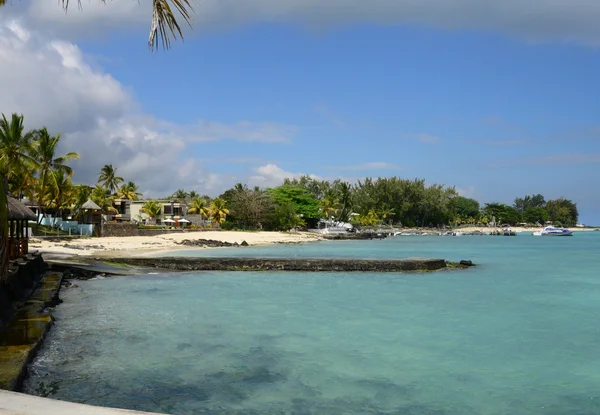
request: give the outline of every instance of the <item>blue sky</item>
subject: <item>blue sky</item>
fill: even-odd
[[[489,11],[468,0],[457,0],[452,11],[439,1],[423,2],[419,10],[409,1],[390,2],[378,0],[371,9],[355,1],[329,3],[342,6],[323,9],[311,0],[302,9],[295,0],[282,6],[268,0],[242,1],[231,0],[220,6],[212,0],[196,3],[194,29],[186,31],[186,42],[176,42],[171,50],[150,53],[146,46],[149,18],[147,7],[124,0],[105,6],[84,3],[83,12],[73,8],[66,16],[57,4],[32,0],[3,10],[3,36],[9,34],[15,42],[2,42],[1,58],[24,65],[19,74],[0,74],[0,85],[9,95],[0,99],[0,112],[22,111],[32,128],[41,123],[63,133],[65,149],[80,151],[76,180],[95,181],[100,166],[111,163],[149,194],[168,194],[181,187],[215,195],[239,181],[264,186],[275,185],[283,178],[307,173],[321,178],[354,180],[367,176],[398,176],[457,186],[463,194],[483,202],[496,201],[511,203],[516,196],[540,192],[548,198],[564,196],[578,203],[583,223],[600,224],[600,195],[595,191],[600,165],[600,84],[596,81],[600,68],[600,33],[588,16],[599,7],[578,0],[567,10],[556,1],[489,4]]]

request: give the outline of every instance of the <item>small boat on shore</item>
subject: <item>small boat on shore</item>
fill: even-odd
[[[532,232],[532,235],[537,236],[572,236],[573,232],[568,229],[564,228],[561,228],[549,226],[545,227],[542,231],[538,231]]]

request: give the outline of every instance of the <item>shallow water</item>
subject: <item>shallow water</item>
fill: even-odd
[[[600,233],[578,234],[569,238],[519,237],[398,237],[380,241],[331,242],[251,248],[185,251],[185,255],[217,255],[390,258],[415,256],[440,257],[452,260],[470,259],[481,265],[465,271],[424,274],[335,274],[206,272],[109,278],[78,282],[79,287],[62,291],[64,302],[56,310],[57,321],[33,366],[24,390],[30,393],[78,402],[176,414],[389,414],[408,415],[511,414],[600,414],[600,328],[597,317],[600,313]]]

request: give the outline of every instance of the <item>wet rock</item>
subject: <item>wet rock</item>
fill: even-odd
[[[475,266],[475,264],[470,260],[461,260],[459,263],[464,266],[470,267],[471,266]]]
[[[245,240],[243,241],[242,241],[240,245],[243,246],[249,246],[249,245]]]
[[[233,243],[214,240],[208,239],[199,239],[193,240],[185,239],[177,244],[186,246],[209,247],[234,247],[239,245],[237,243]]]

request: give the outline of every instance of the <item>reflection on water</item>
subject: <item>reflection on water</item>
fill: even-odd
[[[600,363],[597,350],[600,339],[596,316],[600,314],[600,281],[597,277],[600,261],[600,237],[576,235],[567,242],[522,236],[514,238],[487,237],[461,238],[409,237],[392,240],[293,246],[295,255],[325,256],[324,246],[332,256],[386,257],[441,256],[450,259],[473,259],[480,266],[463,272],[424,274],[193,273],[112,278],[81,282],[80,287],[63,291],[64,302],[56,311],[57,322],[31,371],[26,390],[40,395],[86,403],[179,414],[396,414],[401,415],[600,414]],[[285,256],[291,247],[281,246],[250,250],[248,255]],[[242,250],[220,251],[222,255],[232,255]]]

